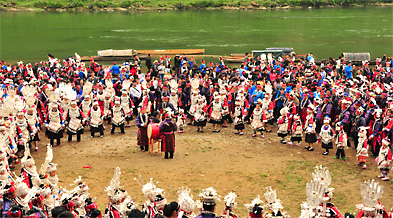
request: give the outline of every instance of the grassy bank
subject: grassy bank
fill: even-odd
[[[392,4],[393,0],[0,0],[2,9],[6,10],[29,9],[46,9],[51,10],[66,9],[89,10],[121,9],[202,9],[239,8],[256,9],[271,8],[294,7],[330,7],[353,6],[365,5]]]

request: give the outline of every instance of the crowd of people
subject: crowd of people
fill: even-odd
[[[56,165],[50,163],[51,155],[47,156],[48,164],[37,173],[30,150],[38,151],[40,131],[45,129],[45,136],[50,139],[49,154],[54,146],[60,146],[65,132],[70,143],[76,134],[76,141],[80,142],[85,129],[89,129],[91,137],[104,137],[104,129],[111,126],[111,135],[118,129],[122,135],[135,117],[137,129],[137,142],[143,152],[149,150],[148,126],[158,123],[161,136],[161,150],[167,159],[174,158],[175,146],[175,132],[183,134],[185,125],[194,126],[197,133],[204,134],[206,124],[211,123],[213,133],[219,134],[223,128],[233,127],[233,133],[241,137],[247,137],[247,129],[251,130],[250,137],[257,137],[258,131],[261,138],[275,137],[271,128],[277,124],[277,134],[281,143],[300,147],[303,140],[306,144],[305,149],[312,152],[317,143],[324,149],[323,155],[328,155],[336,146],[334,158],[346,161],[346,148],[354,147],[360,168],[366,169],[370,153],[376,159],[381,181],[388,181],[392,159],[391,148],[393,116],[392,58],[385,56],[378,58],[374,67],[370,67],[367,61],[355,65],[340,58],[336,60],[331,58],[317,66],[311,53],[297,63],[290,57],[257,56],[254,60],[246,54],[244,61],[239,68],[231,68],[220,58],[218,63],[201,61],[199,67],[193,57],[189,59],[184,54],[175,56],[173,66],[169,55],[152,62],[150,54],[146,60],[147,73],[143,72],[142,62],[137,55],[132,62],[127,61],[122,64],[104,67],[91,59],[89,64],[82,63],[79,56],[66,58],[61,61],[48,54],[48,61],[37,62],[33,65],[20,62],[15,66],[0,62],[0,81],[3,93],[0,103],[0,125],[2,173],[7,180],[2,180],[3,199],[9,198],[16,190],[15,185],[24,183],[37,194],[39,190],[51,189],[54,196],[59,195],[57,187]],[[21,158],[22,167],[21,182],[11,176],[11,171]],[[7,208],[4,204],[2,212],[6,214],[17,203],[13,199]]]

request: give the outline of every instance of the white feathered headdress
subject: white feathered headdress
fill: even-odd
[[[126,80],[124,80],[122,84],[122,88],[128,93],[129,92],[129,88],[131,87],[132,82],[131,81],[133,80],[128,79]]]
[[[72,101],[76,99],[77,95],[75,90],[73,90],[71,83],[60,83],[59,86],[60,94],[63,96],[67,96],[68,99]]]
[[[76,179],[72,185],[75,186],[76,186],[72,191],[71,189],[71,193],[77,193],[82,195],[86,195],[87,194],[89,189],[87,185],[83,182],[82,177],[79,175],[77,179]]]
[[[152,202],[153,202],[156,196],[159,195],[163,195],[164,190],[156,187],[153,182],[153,178],[150,178],[150,181],[144,185],[143,184],[142,186],[143,182],[142,178],[140,183],[135,177],[134,180],[138,182],[142,187],[142,192],[147,199]],[[140,177],[141,179],[141,176]]]
[[[26,104],[29,107],[33,106],[35,102],[36,98],[37,94],[38,96],[37,88],[31,85],[25,85],[21,90],[22,93]]]
[[[214,188],[210,187],[209,188],[203,189],[201,193],[199,195],[199,199],[196,203],[198,208],[201,209],[203,208],[203,204],[205,204],[207,203],[211,205],[216,203],[215,202],[217,199],[218,201],[220,200],[220,196],[219,196]]]
[[[83,86],[83,92],[85,95],[89,95],[93,87],[93,84],[90,82],[88,81],[87,80]]]
[[[195,204],[195,200],[194,202],[193,197],[190,193],[190,190],[182,187],[178,192],[179,196],[178,197],[178,201],[180,208],[180,210],[184,211],[187,214],[192,214],[194,210]]]
[[[229,194],[224,197],[225,205],[228,208],[235,208],[237,205],[236,200],[237,196],[234,192],[230,192]]]
[[[127,197],[127,192],[121,189],[120,180],[120,178],[121,172],[119,167],[117,167],[114,172],[114,174],[109,186],[104,190],[107,192],[108,197],[112,202],[116,202],[122,200],[122,199]]]
[[[268,82],[266,83],[264,89],[265,87],[265,92],[271,94],[272,94],[273,90],[272,86],[270,82]]]
[[[53,150],[51,145],[49,143],[47,146],[47,151],[45,160],[41,167],[39,172],[41,176],[42,175],[46,175],[44,174],[46,173],[49,166],[49,164],[53,159]]]
[[[281,211],[284,208],[281,203],[281,200],[277,198],[276,190],[274,190],[270,187],[265,188],[267,189],[266,193],[264,195],[267,203],[265,206],[265,211],[273,211],[276,216],[281,212],[282,216],[284,217],[288,217],[285,212]],[[269,216],[266,216],[271,214],[267,212],[265,213],[268,213],[264,216],[267,217]]]
[[[177,90],[178,86],[178,84],[176,80],[175,79],[171,79],[173,80],[170,80],[170,84],[169,84],[172,90]],[[199,88],[199,84],[198,82],[198,86]]]
[[[254,199],[253,200],[251,203],[252,204],[244,204],[244,205],[248,210],[249,212],[253,212],[252,211],[255,205],[256,206],[262,206],[264,202],[265,201],[261,200],[259,194],[258,197]]]

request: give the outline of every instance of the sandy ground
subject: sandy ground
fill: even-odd
[[[112,177],[115,167],[119,166],[122,172],[121,183],[135,201],[141,205],[145,200],[140,187],[134,178],[141,175],[145,182],[152,178],[158,183],[158,187],[163,188],[168,201],[177,201],[176,191],[182,186],[186,186],[192,190],[195,199],[201,190],[210,186],[215,188],[222,198],[230,191],[235,191],[238,196],[238,206],[234,211],[240,217],[247,217],[247,210],[243,204],[249,203],[259,194],[262,199],[267,187],[270,186],[277,191],[278,198],[282,200],[283,205],[291,217],[298,217],[300,213],[300,203],[306,200],[305,189],[306,185],[311,179],[313,168],[317,165],[324,165],[330,170],[332,178],[331,187],[335,188],[332,202],[338,207],[342,214],[346,212],[357,213],[356,204],[361,204],[360,187],[361,182],[370,179],[377,179],[378,172],[375,161],[370,156],[367,170],[361,170],[356,161],[355,150],[351,148],[346,150],[347,161],[337,160],[333,158],[335,150],[327,156],[321,156],[323,151],[318,144],[314,152],[304,150],[304,141],[300,147],[280,144],[275,131],[266,134],[266,138],[252,138],[252,129],[246,125],[245,136],[236,136],[232,125],[218,133],[211,133],[211,124],[208,125],[204,133],[197,133],[195,127],[186,126],[183,134],[176,134],[176,151],[174,159],[167,160],[158,154],[152,156],[140,150],[136,143],[136,127],[126,128],[126,135],[117,134],[111,136],[109,125],[103,138],[91,138],[88,129],[84,134],[80,143],[75,142],[69,143],[64,137],[61,146],[54,148],[54,163],[58,163],[58,174],[61,186],[71,189],[70,185],[80,174],[89,187],[91,196],[95,197],[100,209],[104,209],[108,201],[104,190]],[[393,186],[391,181],[387,182],[379,181],[384,187],[384,193],[381,202],[389,211],[393,204]],[[45,157],[46,145],[49,141],[41,134],[40,150],[32,153],[39,169]],[[215,212],[220,215],[224,208],[224,202],[220,201]],[[90,165],[92,169],[82,168]]]

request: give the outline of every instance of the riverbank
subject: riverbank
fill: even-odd
[[[161,10],[190,10],[194,9],[221,10],[256,10],[279,9],[304,8],[339,7],[377,6],[393,6],[393,0],[182,0],[181,2],[178,0],[117,0],[70,0],[66,1],[60,0],[2,0],[0,10],[7,11],[21,11],[25,12],[32,11],[115,11],[138,11]]]

